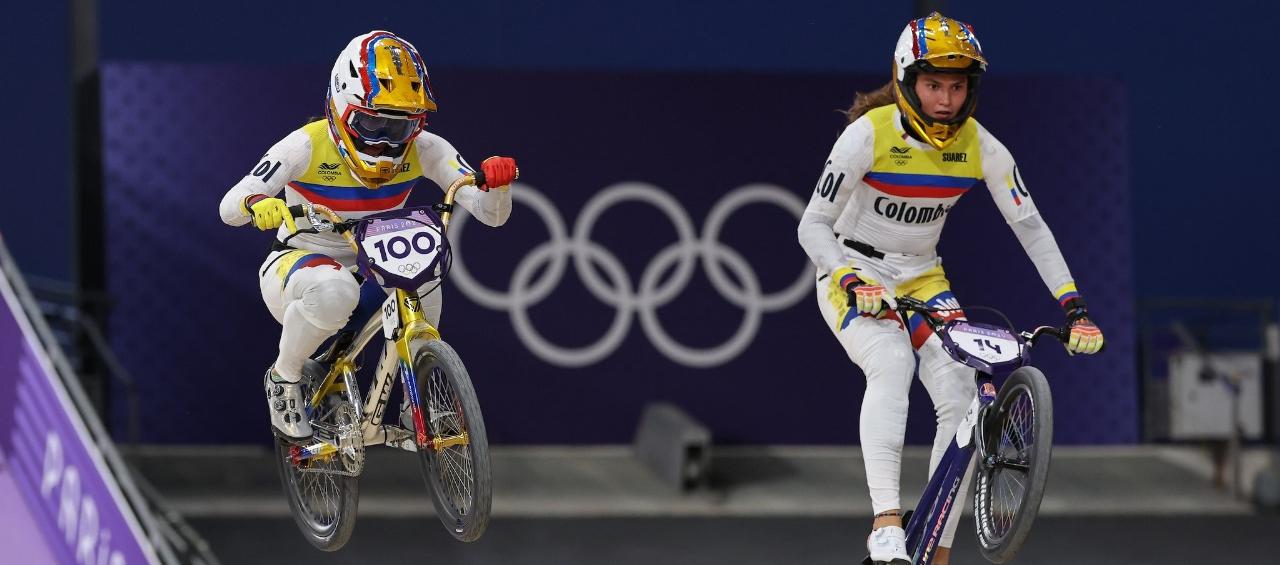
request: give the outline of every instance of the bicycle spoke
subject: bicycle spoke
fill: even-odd
[[[1004,492],[1007,493],[1004,499],[1004,504],[1005,510],[1003,527],[1001,532],[1002,536],[1007,532],[1013,521],[1017,513],[1017,497],[1015,494],[1013,486],[1008,480],[1004,480]],[[1002,479],[1006,479],[1006,473],[1001,474]]]
[[[999,500],[1001,509],[998,535],[1002,536],[1007,529],[1007,526],[1010,521],[1011,514],[1008,502],[1008,498],[1007,494],[1009,489],[1007,483],[1000,481],[1000,487],[999,491],[1000,495]]]
[[[347,484],[345,478],[358,473],[363,463],[363,444],[347,444],[343,451],[314,456],[294,464],[289,454],[284,456],[299,516],[309,524],[314,535],[323,536],[342,521]],[[315,420],[339,430],[340,441],[349,435],[354,426],[349,405],[326,404],[322,415]]]
[[[433,457],[437,462],[436,473],[444,490],[450,506],[461,515],[469,515],[474,502],[473,490],[474,478],[474,468],[469,447],[462,445],[449,447],[436,452]],[[432,367],[427,383],[428,425],[436,438],[460,435],[466,433],[465,418],[459,402],[447,376],[440,367]]]
[[[1031,470],[1028,456],[1034,443],[1030,437],[1031,424],[1034,420],[1034,407],[1029,396],[1022,394],[1014,397],[1008,405],[1001,426],[1000,438],[990,473],[984,479],[989,482],[983,495],[988,497],[987,510],[990,514],[987,520],[991,529],[990,533],[993,539],[999,539],[1006,535],[1014,523],[1026,492],[1025,475]]]
[[[1011,417],[1006,417],[1002,426],[1001,437],[1001,446],[1007,446],[1013,449],[1017,449],[1017,446],[1015,442],[1015,436],[1012,432],[1013,423]]]
[[[1014,409],[1010,419],[1016,424],[1012,428],[1017,432],[1019,441],[1024,451],[1029,447],[1026,437],[1028,431],[1031,409],[1030,396],[1019,396],[1015,403]]]
[[[450,472],[450,483],[452,487],[450,495],[454,502],[454,507],[465,515],[471,506],[471,480],[472,476],[468,469],[469,465],[464,465],[457,460],[463,457],[446,456],[444,458],[450,469],[457,472]],[[446,452],[452,451],[452,448]]]

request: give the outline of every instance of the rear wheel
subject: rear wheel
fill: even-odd
[[[319,432],[321,425],[346,438],[342,443],[344,448],[328,455],[304,458],[301,451],[304,446],[276,437],[275,442],[275,460],[279,476],[295,522],[309,543],[323,551],[336,551],[346,544],[354,530],[358,504],[358,476],[362,469],[364,456],[363,442],[359,440],[359,421],[353,405],[340,395],[335,394],[326,399],[319,414],[312,414],[313,427]],[[317,365],[303,370],[309,376],[322,373]],[[307,443],[315,445],[319,440]]]
[[[1017,369],[1006,381],[984,415],[980,437],[982,442],[975,470],[973,494],[976,532],[980,550],[986,559],[994,563],[1004,563],[1013,559],[1029,534],[1039,509],[1048,475],[1052,449],[1053,423],[1052,397],[1047,380],[1037,368],[1027,366]]]
[[[469,542],[479,539],[486,529],[490,516],[492,495],[491,488],[490,461],[484,424],[477,397],[467,372],[456,352],[440,339],[415,343],[413,354],[413,366],[423,420],[433,442],[433,446],[419,446],[421,467],[439,518],[451,534],[460,541]]]

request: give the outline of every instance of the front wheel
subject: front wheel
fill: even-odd
[[[492,496],[489,453],[485,428],[476,393],[466,370],[456,352],[440,339],[416,343],[413,352],[413,367],[423,420],[430,436],[430,445],[419,446],[421,468],[439,518],[451,534],[460,541],[469,542],[479,539],[486,529],[490,517]]]
[[[1036,368],[1028,366],[1018,369],[1007,379],[993,403],[987,409],[979,435],[982,443],[976,467],[973,494],[976,532],[980,550],[985,558],[994,563],[1009,562],[1020,549],[1030,531],[1039,509],[1048,475],[1052,448],[1053,426],[1052,396],[1045,376]]]

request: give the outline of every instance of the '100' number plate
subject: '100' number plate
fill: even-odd
[[[419,222],[405,219],[393,219],[375,222],[368,227],[361,244],[368,258],[385,271],[408,278],[415,277],[432,264],[439,252],[440,231],[433,225],[425,225]]]

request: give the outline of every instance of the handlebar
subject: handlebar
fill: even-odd
[[[329,232],[340,233],[354,251],[358,251],[358,245],[349,229],[359,220],[349,220],[345,219],[328,207],[319,204],[306,203],[288,206],[288,213],[295,218],[307,218],[315,232]],[[456,180],[446,189],[443,201],[432,208],[441,214],[442,231],[446,231],[451,218],[457,192],[462,188],[469,185],[482,186],[486,183],[483,171],[478,171],[465,175]],[[516,175],[517,179],[519,174],[517,168]]]
[[[897,305],[896,309],[905,320],[907,313],[914,312],[921,314],[924,320],[934,332],[939,331],[942,322],[934,315],[939,312],[953,311],[960,309],[942,308],[934,308],[919,300],[911,297],[902,297],[897,299]],[[1031,345],[1035,345],[1040,339],[1046,335],[1052,336],[1065,345],[1068,341],[1070,336],[1070,327],[1039,326],[1030,332],[1015,332]],[[970,306],[969,309],[989,310],[997,313],[1003,318],[1004,314],[992,308],[980,306]],[[1014,325],[1005,317],[1006,323],[1012,331]]]
[[[1047,334],[1055,338],[1064,344],[1068,342],[1070,335],[1070,329],[1064,327],[1044,326],[1040,326],[1031,332],[1020,332],[1021,337],[1034,345],[1041,337]]]

